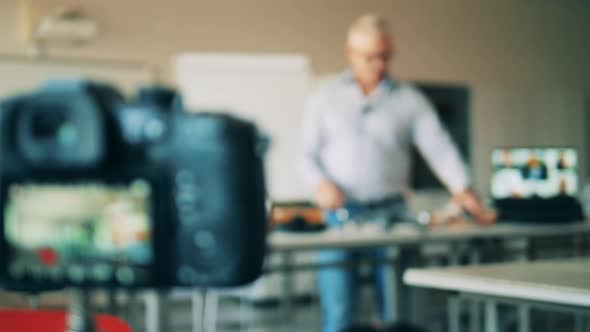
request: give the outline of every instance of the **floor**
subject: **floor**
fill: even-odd
[[[309,332],[320,331],[321,323],[321,313],[317,298],[307,297],[298,300],[288,313],[275,302],[253,304],[244,302],[231,298],[221,298],[219,304],[219,318],[216,325],[218,332],[293,332],[304,331]],[[534,310],[532,314],[531,331],[539,332],[568,331],[579,331],[590,332],[590,314],[587,318],[586,325],[580,330],[576,330],[574,317],[570,314]],[[446,332],[446,308],[445,293],[428,293],[419,321],[421,326],[429,332]],[[189,332],[198,331],[192,327],[193,313],[192,305],[189,299],[179,299],[169,303],[167,307],[169,314],[168,319],[169,327],[166,332]],[[363,321],[372,321],[375,316],[375,310],[370,289],[366,288],[361,297],[360,316]],[[26,297],[17,294],[0,292],[0,307],[27,307]],[[516,331],[517,324],[514,320],[516,313],[513,308],[504,307],[502,316],[501,332],[509,332]],[[133,327],[136,332],[145,332],[145,312],[140,306]],[[61,296],[61,304],[46,297],[41,302],[43,308],[56,308],[63,307],[63,296]],[[462,318],[463,331],[469,331],[468,305],[464,309],[465,314]],[[124,306],[119,311],[119,316],[126,317],[128,307]]]

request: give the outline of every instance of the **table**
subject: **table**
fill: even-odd
[[[480,226],[473,224],[462,227],[441,227],[430,230],[411,223],[399,223],[387,232],[375,228],[361,229],[329,230],[319,233],[308,233],[298,234],[278,232],[271,233],[269,240],[269,250],[283,255],[283,266],[270,266],[269,271],[280,270],[284,273],[284,299],[285,307],[289,310],[289,299],[292,295],[293,283],[292,272],[300,269],[319,268],[319,265],[297,265],[293,263],[293,254],[300,251],[325,249],[329,248],[346,249],[370,247],[393,247],[400,250],[399,259],[393,264],[391,273],[395,279],[392,287],[395,291],[395,299],[386,299],[386,302],[395,303],[391,319],[395,321],[401,318],[405,320],[415,320],[411,304],[410,291],[402,282],[402,274],[410,266],[415,264],[415,248],[421,245],[436,243],[455,243],[481,239],[499,238],[504,239],[523,238],[528,239],[553,236],[590,236],[590,222],[582,222],[555,224],[502,221],[492,226]],[[479,256],[470,257],[470,263],[479,263]],[[450,261],[459,261],[456,257]]]
[[[314,251],[324,249],[345,249],[375,247],[383,247],[399,249],[400,253],[397,260],[390,265],[394,276],[393,287],[394,291],[389,296],[388,302],[395,301],[394,310],[391,317],[393,321],[413,316],[412,305],[407,305],[410,301],[409,289],[403,284],[402,279],[403,272],[414,263],[413,256],[416,247],[424,244],[439,243],[454,243],[479,239],[488,239],[497,238],[506,239],[523,238],[527,239],[554,236],[572,236],[585,237],[590,235],[590,222],[582,222],[562,224],[543,224],[502,221],[495,225],[485,227],[474,225],[470,225],[463,227],[440,227],[432,230],[407,222],[397,224],[388,231],[383,231],[376,228],[367,227],[359,229],[329,230],[318,233],[305,233],[301,234],[278,232],[270,233],[268,239],[268,248],[270,253],[276,253],[283,256],[282,264],[274,266],[268,266],[266,271],[284,273],[283,285],[284,293],[283,299],[284,311],[288,314],[291,308],[291,301],[293,290],[293,278],[292,273],[302,269],[317,269],[322,267],[318,264],[311,264],[299,265],[294,262],[293,255],[301,251]],[[162,315],[159,310],[163,295],[159,296],[152,295],[146,297],[148,316],[151,320],[148,326],[148,332],[157,331],[157,326],[164,326],[160,319]],[[473,257],[470,262],[477,263],[479,257]],[[390,298],[395,294],[395,299]]]
[[[448,268],[424,269],[408,269],[404,275],[404,280],[407,285],[445,290],[457,293],[461,296],[483,300],[485,304],[485,327],[487,332],[493,332],[498,331],[497,303],[502,302],[519,304],[520,321],[519,326],[519,331],[528,331],[529,327],[528,313],[531,306],[546,307],[553,308],[558,310],[579,311],[590,313],[590,258],[577,258],[577,259],[524,262]],[[458,312],[454,298],[449,303],[449,313],[450,331],[459,331]]]
[[[294,233],[274,232],[269,235],[269,248],[271,252],[279,252],[299,250],[314,250],[332,248],[352,248],[407,245],[423,243],[446,242],[461,240],[493,238],[513,238],[524,237],[529,238],[549,236],[582,235],[590,235],[590,222],[580,222],[559,224],[525,223],[504,221],[492,226],[480,226],[473,224],[462,227],[441,227],[430,230],[411,223],[400,223],[387,232],[374,229],[356,231],[352,230],[346,231],[330,230],[318,233],[306,233],[298,234]]]
[[[382,247],[395,248],[399,250],[398,260],[391,265],[391,274],[394,279],[390,288],[394,291],[386,298],[386,303],[392,303],[394,310],[389,318],[393,321],[402,320],[417,322],[416,309],[419,305],[408,287],[404,285],[402,278],[403,272],[416,263],[416,248],[423,244],[442,243],[455,244],[480,239],[500,238],[504,240],[518,238],[530,239],[543,237],[566,236],[584,237],[590,235],[590,222],[584,222],[557,224],[535,223],[526,223],[502,221],[493,226],[484,227],[476,225],[468,225],[464,227],[442,227],[431,230],[409,223],[400,223],[387,232],[372,230],[330,230],[320,233],[308,234],[272,233],[269,238],[269,248],[271,252],[279,253],[284,257],[282,266],[269,267],[270,271],[278,269],[284,273],[283,284],[284,293],[283,297],[284,309],[287,313],[291,310],[290,299],[292,297],[293,279],[292,273],[300,269],[319,268],[319,265],[298,265],[294,263],[293,256],[296,252],[310,250],[319,250],[329,248],[347,249],[369,247]],[[470,258],[470,263],[474,264],[480,261],[475,251],[474,256]],[[457,262],[459,258],[451,257],[450,262]]]

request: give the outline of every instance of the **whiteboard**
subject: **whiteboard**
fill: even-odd
[[[255,122],[259,128],[271,138],[271,147],[266,159],[266,179],[270,199],[277,201],[305,199],[308,194],[297,169],[301,148],[301,126],[305,103],[309,95],[312,83],[311,73],[308,59],[301,55],[209,54],[192,53],[179,55],[175,60],[177,82],[182,93],[186,107],[197,110],[226,111]]]
[[[23,56],[0,55],[0,98],[36,89],[46,81],[52,79],[90,79],[113,84],[126,95],[132,95],[140,84],[153,83],[153,71],[147,66],[141,63],[127,62],[78,60],[65,58],[36,59]]]

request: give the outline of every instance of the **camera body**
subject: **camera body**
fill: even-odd
[[[28,285],[35,289],[58,285],[85,288],[106,287],[232,286],[248,283],[260,275],[266,247],[265,191],[263,171],[264,147],[254,124],[223,114],[184,112],[181,107],[152,102],[129,103],[113,88],[107,85],[83,81],[55,81],[47,84],[38,91],[4,100],[0,108],[0,278],[4,283]]]

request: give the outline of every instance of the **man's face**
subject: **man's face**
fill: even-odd
[[[371,85],[376,84],[381,81],[386,74],[388,69],[388,65],[392,54],[392,44],[389,36],[385,34],[371,36],[364,36],[355,40],[355,42],[348,45],[347,50],[349,63],[356,79],[362,84],[367,84]]]

